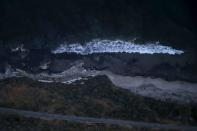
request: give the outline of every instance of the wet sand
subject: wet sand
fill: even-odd
[[[167,81],[163,79],[159,78],[154,78],[138,76],[133,77],[129,76],[124,76],[118,75],[108,71],[103,71],[98,74],[100,75],[104,75],[108,76],[108,77],[114,85],[115,85],[122,88],[127,89],[136,94],[143,95],[141,96],[149,97],[162,100],[169,100],[183,102],[189,103],[190,102],[197,102],[197,84],[195,83],[190,83],[182,81]]]

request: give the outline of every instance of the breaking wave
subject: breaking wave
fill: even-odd
[[[131,53],[150,54],[168,54],[172,55],[185,53],[183,52],[185,51],[173,49],[172,47],[160,45],[160,42],[141,44],[135,44],[134,42],[130,42],[119,40],[93,40],[89,42],[88,42],[84,45],[83,45],[79,43],[71,44],[66,44],[68,43],[59,46],[59,47],[52,51],[53,54],[68,53],[74,53],[82,55],[87,55],[95,53]]]

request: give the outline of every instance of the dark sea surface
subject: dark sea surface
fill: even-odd
[[[194,1],[188,0],[105,0],[34,0],[12,0],[14,1],[0,0],[0,71],[5,73],[5,68],[8,64],[15,68],[21,68],[33,72],[38,72],[40,71],[39,67],[40,63],[51,60],[52,64],[50,70],[55,71],[61,71],[65,68],[59,65],[68,65],[69,61],[73,61],[82,59],[86,62],[86,66],[90,68],[103,69],[109,69],[117,72],[118,73],[128,74],[145,75],[162,76],[162,72],[166,75],[174,77],[173,73],[166,74],[165,71],[170,72],[175,71],[175,78],[187,78],[187,80],[193,79],[196,80],[197,72],[195,67],[197,67],[197,29],[196,23],[197,23],[195,14],[196,10]],[[69,43],[78,42],[82,44],[97,38],[113,40],[118,39],[127,41],[132,40],[135,38],[138,43],[144,43],[152,41],[159,41],[168,46],[185,51],[183,55],[173,57],[156,55],[146,55],[138,56],[137,54],[107,55],[80,56],[73,54],[69,54],[55,55],[51,54],[51,50],[65,42]],[[24,45],[24,49],[28,49],[28,53],[18,52],[11,52],[10,50],[17,47],[19,45]],[[94,60],[99,57],[99,61]],[[177,62],[170,62],[172,61],[179,61]],[[61,69],[53,69],[57,68]]]
[[[58,1],[50,0],[27,0],[29,1],[21,0],[19,1],[15,0],[11,1],[1,0],[0,5],[1,10],[0,31],[0,36],[1,44],[22,43],[31,48],[44,48],[50,47],[64,41],[87,41],[96,38],[119,39],[131,39],[136,37],[141,41],[163,41],[170,44],[175,47],[184,48],[191,48],[196,47],[196,23],[194,2],[183,0],[71,0],[56,0]]]

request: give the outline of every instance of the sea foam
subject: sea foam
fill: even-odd
[[[88,42],[83,45],[79,43],[69,44],[68,43],[60,45],[59,47],[53,50],[52,51],[53,54],[68,53],[74,53],[82,55],[87,55],[97,53],[131,53],[150,54],[171,54],[169,55],[181,54],[185,52],[181,50],[173,49],[172,47],[161,45],[160,42],[149,43],[143,44],[136,44],[135,42],[131,42],[120,40],[100,40],[96,39],[98,40],[93,40],[89,42]]]

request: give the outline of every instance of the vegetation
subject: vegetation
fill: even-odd
[[[139,120],[151,122],[156,122],[176,124],[195,124],[197,119],[197,109],[195,104],[181,105],[175,103],[169,102],[164,102],[140,96],[135,95],[128,91],[114,86],[105,76],[100,76],[84,81],[79,81],[70,85],[63,84],[57,83],[42,83],[38,82],[25,78],[14,78],[0,81],[0,107],[9,107],[28,110],[39,111],[53,113],[75,115],[82,116],[97,117],[112,118],[134,120]]]

